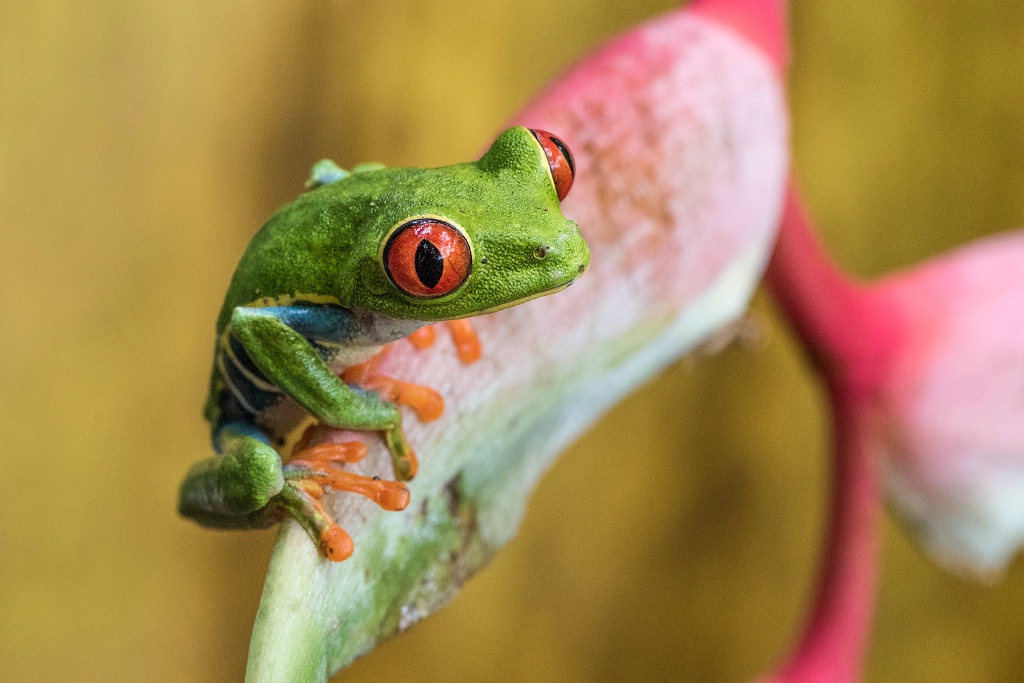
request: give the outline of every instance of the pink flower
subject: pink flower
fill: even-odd
[[[1004,567],[1024,542],[1024,231],[989,238],[868,286],[850,280],[832,264],[817,242],[795,192],[791,188],[767,281],[828,384],[835,422],[834,490],[827,552],[818,595],[804,636],[777,681],[855,680],[870,621],[874,593],[879,492],[882,485],[893,509],[906,521],[926,550],[945,566],[989,578]]]
[[[777,243],[766,280],[824,378],[834,415],[834,488],[826,554],[817,595],[809,623],[792,656],[774,681],[856,681],[873,609],[878,540],[877,519],[881,492],[932,557],[949,568],[983,577],[995,576],[1024,544],[1024,231],[1011,232],[981,241],[870,285],[854,282],[833,265],[817,241],[796,191],[790,188]],[[781,69],[785,67],[784,26],[779,2],[771,0],[706,0],[695,4],[762,47]]]
[[[877,397],[881,430],[879,436],[886,493],[894,508],[908,523],[929,554],[947,567],[985,576],[1000,571],[1024,543],[1024,232],[1016,231],[983,240],[886,279],[875,286],[871,297],[897,311],[904,332],[885,371]]]

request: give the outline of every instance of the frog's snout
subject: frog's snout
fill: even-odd
[[[532,256],[538,268],[542,269],[550,279],[552,287],[560,287],[571,283],[588,269],[589,263],[589,248],[578,232],[574,230],[575,234],[566,235],[555,241],[540,243],[534,246]]]

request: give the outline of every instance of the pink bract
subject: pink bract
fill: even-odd
[[[958,570],[989,576],[1002,569],[1024,542],[1024,232],[1018,231],[987,238],[880,282],[875,295],[899,311],[907,331],[886,375],[878,400],[882,418],[885,486],[890,499],[927,549],[939,562]]]
[[[877,516],[882,485],[894,509],[906,520],[928,552],[945,566],[989,577],[1003,568],[1024,542],[1024,231],[989,238],[868,286],[856,283],[834,266],[819,244],[796,191],[791,189],[766,280],[824,378],[834,415],[833,509],[820,583],[808,626],[789,660],[773,681],[856,681],[872,613],[878,545]],[[781,3],[770,0],[710,0],[695,3],[759,45],[781,70],[786,64]]]

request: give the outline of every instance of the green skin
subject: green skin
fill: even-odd
[[[316,164],[308,186],[316,188],[278,210],[252,239],[235,272],[217,323],[218,348],[206,410],[217,454],[192,466],[180,490],[179,511],[204,525],[225,528],[259,528],[276,523],[286,511],[296,517],[315,539],[326,523],[292,485],[310,475],[309,469],[284,466],[272,443],[280,444],[302,417],[302,411],[282,409],[282,404],[296,405],[330,427],[382,431],[394,460],[398,479],[409,479],[405,458],[408,453],[397,405],[349,386],[337,377],[337,370],[370,358],[386,343],[406,336],[427,323],[468,317],[505,308],[566,287],[587,269],[590,253],[575,223],[563,217],[545,152],[528,128],[514,127],[503,132],[479,161],[432,169],[390,169],[367,163],[348,173],[327,160]],[[384,245],[394,228],[418,217],[438,218],[460,228],[472,248],[472,266],[466,282],[450,293],[432,300],[404,294],[389,278],[381,260]],[[233,342],[241,345],[265,382],[286,399],[242,417],[225,415],[225,350]],[[330,334],[314,334],[291,321],[290,313],[326,309],[345,323]],[[331,358],[324,358],[324,344],[331,348]]]

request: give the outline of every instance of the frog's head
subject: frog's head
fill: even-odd
[[[374,195],[375,225],[361,235],[362,250],[358,285],[351,293],[351,305],[397,318],[430,321],[454,319],[499,310],[567,287],[587,269],[590,254],[576,224],[562,216],[559,203],[571,187],[575,170],[571,153],[561,140],[543,131],[514,127],[503,132],[479,161],[433,169],[390,169],[372,172],[382,189]]]

